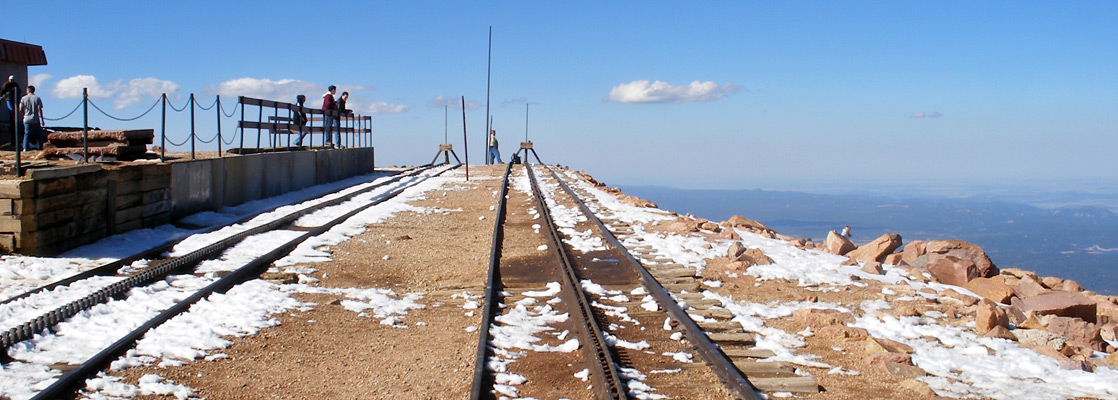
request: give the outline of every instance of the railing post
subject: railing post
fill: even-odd
[[[89,163],[88,144],[88,88],[83,88],[83,157],[84,163]]]
[[[276,125],[278,117],[278,108],[273,105],[273,115],[272,128],[270,131],[269,140],[272,146],[272,151],[275,152],[278,144],[278,136],[276,136],[276,129],[277,125]]]
[[[166,141],[166,119],[167,97],[165,92],[161,97],[162,106],[161,129],[161,148],[160,161],[165,163]]]
[[[244,96],[239,96],[238,101],[240,105],[240,117],[239,126],[241,134],[240,137],[240,154],[243,155],[244,153],[244,130],[243,126],[244,118]]]
[[[24,128],[21,117],[19,119],[19,110],[18,93],[14,93],[10,95],[5,93],[5,97],[12,96],[10,99],[12,106],[12,121],[15,127],[13,140],[15,148],[16,164],[16,176],[22,176],[23,172],[21,159],[22,143],[20,132],[25,129],[20,128]],[[22,133],[26,136],[26,131]]]
[[[219,158],[222,157],[222,151],[221,124],[221,118],[222,114],[220,100],[220,95],[217,95],[215,104],[216,112],[217,131],[218,149]]]
[[[190,108],[191,124],[191,133],[190,137],[191,147],[191,160],[195,160],[195,109],[194,111],[195,98],[193,93],[191,93],[189,103]]]
[[[258,103],[258,113],[257,136],[257,150],[261,149],[261,135],[262,117],[263,105]]]

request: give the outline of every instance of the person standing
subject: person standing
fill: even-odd
[[[333,148],[334,144],[332,134],[336,118],[336,102],[333,94],[336,93],[336,86],[330,85],[327,92],[323,96],[323,101],[322,108],[324,116],[325,146]]]
[[[489,164],[501,163],[500,154],[498,148],[498,141],[495,136],[495,130],[491,130],[490,133],[488,142],[489,146],[489,155],[488,160]],[[496,160],[496,162],[493,161]]]
[[[338,117],[335,121],[335,142],[338,146],[343,148],[341,138],[341,119],[345,118],[348,114],[349,110],[346,109],[346,103],[349,96],[348,92],[343,92],[339,97],[336,103],[336,109],[338,113]]]
[[[31,149],[42,149],[41,129],[44,121],[42,113],[42,100],[35,94],[35,86],[29,85],[26,89],[26,95],[21,99],[20,104],[21,114],[24,116],[25,132],[23,140],[23,150],[27,151]]]
[[[306,128],[307,118],[304,108],[304,104],[307,97],[301,94],[297,96],[297,109],[293,115],[293,122],[297,127],[299,133],[296,142],[296,146],[301,146],[304,138],[308,133]]]
[[[849,225],[846,225],[842,230],[840,234],[842,236],[849,239],[851,236],[851,229]]]
[[[15,75],[10,75],[8,79],[0,89],[0,100],[5,106],[6,118],[11,118],[11,133],[12,141],[15,145],[19,145],[16,139],[17,127],[17,117],[13,114],[17,109],[17,103],[21,95],[21,91],[19,86],[15,79]]]

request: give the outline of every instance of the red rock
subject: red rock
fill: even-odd
[[[1100,328],[1096,325],[1077,318],[1059,317],[1055,317],[1050,320],[1047,326],[1047,331],[1061,335],[1068,343],[1088,348],[1097,351],[1104,351],[1106,345],[1100,334]]]
[[[1050,292],[1050,290],[1044,287],[1036,280],[1029,277],[1025,277],[1020,279],[1017,286],[1014,290],[1017,296],[1023,299],[1037,296],[1044,293]]]
[[[885,256],[883,260],[883,264],[892,265],[898,265],[902,260],[903,253],[893,253]]]
[[[1049,357],[1059,361],[1068,359],[1066,355],[1055,349],[1051,347],[1043,345],[1036,345],[1033,346],[1026,347],[1038,353]]]
[[[1114,322],[1118,322],[1118,304],[1116,304],[1116,300],[1118,297],[1114,296],[1090,295],[1087,297],[1096,302],[1097,307],[1096,314],[1096,322],[1100,324],[1105,324]]]
[[[741,238],[734,229],[724,229],[719,232],[717,236],[722,239],[737,240],[741,240]]]
[[[815,335],[823,338],[849,340],[863,340],[869,337],[868,331],[863,328],[858,328],[841,325],[829,325],[818,329]]]
[[[844,255],[857,248],[849,239],[840,235],[835,231],[831,230],[828,234],[823,244],[825,251],[832,254]]]
[[[1075,281],[1068,279],[1069,280],[1064,280],[1062,285],[1060,286],[1058,290],[1066,291],[1079,292],[1083,292],[1084,288]]]
[[[735,241],[728,246],[727,250],[726,257],[732,259],[736,259],[740,256],[746,252],[747,248],[739,241]]]
[[[1057,277],[1053,277],[1049,276],[1050,277],[1045,277],[1041,278],[1041,284],[1047,288],[1050,289],[1058,290],[1059,287],[1061,287],[1064,281],[1063,279]]]
[[[990,330],[982,336],[994,338],[999,338],[1014,341],[1018,339],[1014,336],[1010,330],[1004,327],[1000,326],[996,326]]]
[[[1004,276],[997,276],[989,278],[976,278],[968,282],[963,287],[985,298],[997,303],[1007,303],[1014,294],[1014,290],[1006,284]]]
[[[875,275],[880,275],[885,274],[881,263],[874,261],[876,262],[868,262],[863,265],[861,269],[864,272]]]
[[[964,285],[969,281],[975,278],[982,276],[978,268],[973,262],[952,256],[939,256],[933,262],[930,258],[927,268],[936,280],[942,283],[960,286]]]
[[[761,250],[757,248],[752,248],[744,251],[742,254],[738,256],[737,260],[749,263],[752,265],[770,265],[775,262]]]
[[[793,312],[793,318],[799,325],[813,328],[818,327],[832,325],[844,325],[855,321],[854,315],[848,313],[844,313],[837,310],[829,309],[801,309]]]
[[[974,297],[971,295],[964,294],[954,290],[945,290],[939,293],[943,297],[954,299],[962,302],[964,306],[969,306],[977,304],[981,299]]]
[[[934,259],[943,256],[952,256],[961,259],[967,260],[975,264],[979,272],[980,276],[989,277],[997,275],[999,271],[983,250],[979,246],[960,240],[938,240],[927,242],[925,249],[928,256],[928,264],[933,263]]]
[[[1030,278],[1035,281],[1039,282],[1040,279],[1036,273],[1031,271],[1028,271],[1016,268],[1009,268],[1000,271],[1000,274],[1013,276],[1017,278],[1022,279]]]
[[[865,345],[865,352],[869,354],[882,353],[900,353],[911,354],[915,351],[910,346],[896,341],[880,338],[871,337],[866,338]]]
[[[1088,322],[1095,322],[1097,306],[1095,302],[1078,292],[1062,292],[1052,291],[1035,296],[1014,301],[1023,311],[1031,311],[1039,315],[1055,315],[1065,317],[1079,318]]]
[[[1008,328],[1008,318],[1005,312],[997,307],[995,303],[984,298],[978,305],[975,318],[976,326],[976,330],[980,335],[984,335],[997,326]]]
[[[926,241],[914,241],[905,246],[902,253],[902,261],[912,265],[918,257],[926,254]]]
[[[895,233],[889,233],[853,250],[846,254],[848,257],[868,262],[875,261],[879,262],[884,260],[885,256],[891,253],[902,244],[901,236]]]
[[[882,353],[871,355],[867,360],[869,364],[880,369],[885,372],[898,376],[912,378],[926,375],[926,371],[916,366],[912,365],[911,358],[908,354],[898,353]]]

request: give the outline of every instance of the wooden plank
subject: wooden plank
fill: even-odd
[[[796,376],[792,377],[756,378],[749,378],[750,383],[755,387],[763,391],[770,392],[788,392],[815,393],[819,392],[819,386],[813,377]]]
[[[700,316],[704,318],[710,318],[729,319],[733,318],[732,312],[726,309],[722,308],[715,308],[699,309],[695,309],[687,310],[686,313],[690,315],[696,315]]]
[[[680,277],[692,278],[696,276],[696,272],[694,269],[683,267],[685,268],[662,268],[650,269],[650,271],[654,276],[661,277],[681,278]]]
[[[739,370],[747,375],[754,373],[794,373],[794,367],[786,362],[772,361],[733,360],[733,363]]]
[[[692,282],[690,283],[675,283],[663,284],[664,288],[674,293],[678,293],[682,291],[693,292],[699,292],[700,286],[698,282]]]
[[[732,321],[719,321],[715,322],[701,321],[696,321],[697,325],[703,329],[710,332],[725,332],[732,331],[741,332],[743,328],[740,323]]]
[[[720,343],[753,344],[755,341],[753,335],[748,333],[736,333],[715,332],[706,334],[711,341]]]
[[[723,349],[723,353],[728,357],[738,357],[761,358],[765,358],[774,357],[776,354],[772,351],[767,349],[751,348],[745,349]]]

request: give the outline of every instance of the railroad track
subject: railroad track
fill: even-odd
[[[578,362],[588,368],[582,374],[592,389],[590,393],[562,394],[574,398],[624,399],[646,395],[666,394],[676,398],[721,398],[764,399],[758,390],[814,392],[818,387],[813,378],[796,375],[791,364],[759,360],[773,356],[772,352],[753,348],[754,340],[716,301],[703,299],[695,270],[656,255],[656,250],[643,242],[630,225],[616,216],[605,215],[600,220],[595,213],[609,213],[583,187],[571,188],[560,174],[546,166],[523,168],[542,221],[532,226],[542,231],[555,262],[536,261],[533,268],[523,268],[524,258],[503,254],[505,239],[528,240],[521,221],[507,221],[508,199],[517,200],[507,192],[513,169],[511,165],[506,173],[493,236],[493,246],[471,399],[487,399],[502,395],[519,395],[511,385],[509,362],[491,329],[500,329],[509,324],[500,320],[503,315],[522,311],[521,303],[536,304],[532,297],[558,292],[554,286],[547,292],[543,283],[552,277],[562,277],[562,295],[559,302],[577,322],[582,357]],[[541,352],[524,352],[516,363],[544,365],[546,369],[563,369],[562,361],[550,366],[544,361],[523,361],[530,357],[548,357]],[[543,179],[536,179],[536,168],[547,173]],[[692,356],[698,356],[704,363],[691,363]],[[563,387],[578,388],[578,382]],[[629,297],[645,297],[638,302]],[[535,274],[549,277],[524,277]],[[505,228],[517,231],[509,235]]]
[[[23,303],[40,307],[51,302],[64,304],[0,333],[0,343],[7,354],[10,347],[18,345],[29,347],[25,341],[50,330],[68,318],[101,303],[126,297],[130,290],[155,282],[160,282],[172,274],[191,273],[193,268],[205,261],[229,256],[236,246],[255,236],[276,234],[266,251],[257,249],[243,265],[231,271],[222,271],[214,276],[211,283],[165,309],[80,365],[75,367],[33,398],[51,399],[71,396],[84,385],[85,379],[101,370],[129,349],[151,329],[188,310],[191,305],[215,292],[224,292],[240,283],[258,276],[274,262],[288,254],[301,243],[324,232],[364,210],[388,200],[426,179],[447,172],[451,167],[429,167],[409,170],[388,179],[358,185],[297,206],[283,207],[243,219],[234,224],[212,229],[207,233],[160,246],[51,284],[5,301],[0,306],[9,308],[18,307]],[[165,252],[169,255],[131,272],[128,276],[104,278],[121,270],[129,260],[139,260]],[[321,211],[335,217],[317,224],[297,221]],[[69,286],[78,286],[77,293],[66,293]],[[3,361],[7,364],[16,360],[7,356]],[[7,315],[20,313],[5,309]]]

